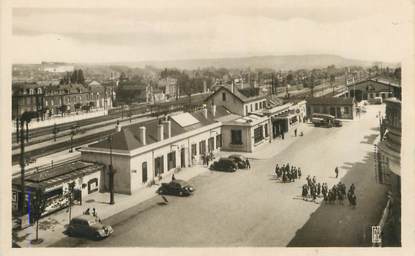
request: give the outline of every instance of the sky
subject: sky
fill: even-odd
[[[132,62],[136,61],[238,57],[267,55],[334,54],[349,58],[373,61],[400,62],[409,49],[400,42],[407,37],[409,27],[412,21],[410,13],[412,6],[405,1],[360,1],[350,0],[346,1],[324,0],[302,1],[226,1],[170,1],[128,2],[124,4],[116,4],[110,0],[100,5],[48,5],[40,8],[32,5],[15,7],[12,11],[12,44],[19,51],[13,51],[13,63],[38,63],[42,61],[85,62]]]

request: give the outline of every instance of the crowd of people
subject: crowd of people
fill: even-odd
[[[281,166],[281,167],[277,164],[275,168],[275,173],[277,177],[277,179],[281,180],[284,183],[290,182],[294,182],[296,179],[300,179],[302,174],[301,169],[299,166],[298,168],[294,166],[290,166],[288,162],[285,166],[285,164]]]
[[[329,189],[326,182],[321,183],[316,180],[315,176],[312,178],[308,175],[306,179],[307,183],[302,186],[302,195],[303,199],[308,201],[309,197],[313,202],[319,197],[323,197],[325,202],[329,204],[334,204],[337,200],[342,206],[347,196],[349,203],[352,207],[356,207],[357,199],[355,192],[355,185],[351,184],[347,193],[346,192],[346,186],[344,183],[340,182],[334,185]]]
[[[345,184],[341,182],[338,183],[329,188],[326,182],[319,183],[314,175],[312,178],[309,174],[306,178],[306,183],[302,187],[302,198],[307,201],[316,201],[317,198],[323,197],[324,201],[328,204],[333,204],[337,201],[339,204],[343,205],[346,198],[354,209],[357,203],[357,198],[355,192],[355,185],[351,184],[347,192],[346,191],[347,189]],[[278,180],[280,180],[284,183],[293,182],[297,179],[301,179],[302,171],[300,167],[296,167],[291,165],[288,163],[281,166],[281,168],[277,163],[275,169],[275,174]],[[337,166],[335,170],[336,177],[337,179],[339,171]]]

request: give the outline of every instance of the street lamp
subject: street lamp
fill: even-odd
[[[112,135],[109,135],[108,138],[109,147],[110,151],[110,157],[109,174],[109,181],[110,199],[110,204],[114,204],[114,172],[112,162]]]

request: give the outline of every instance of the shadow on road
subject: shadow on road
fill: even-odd
[[[374,172],[373,155],[369,152],[362,161],[364,162],[346,163],[341,167],[347,170],[347,174],[340,180],[349,188],[352,183],[356,185],[357,205],[355,209],[351,208],[347,202],[343,205],[336,203],[332,205],[328,205],[323,202],[315,212],[311,214],[310,218],[303,227],[299,229],[293,239],[289,242],[288,247],[346,247],[357,246],[362,247],[371,246],[371,236],[370,231],[372,225],[377,225],[386,202],[386,195],[387,187],[375,182]]]
[[[378,136],[378,134],[370,134],[372,135],[368,135],[364,136],[364,139],[366,140],[359,142],[361,143],[373,145],[374,143],[374,142]]]

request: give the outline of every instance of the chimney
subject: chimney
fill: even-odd
[[[214,118],[216,115],[216,105],[212,105],[211,108],[212,106],[212,114]]]
[[[206,106],[203,110],[203,114],[205,119],[209,118],[208,117],[207,110]]]
[[[167,132],[166,139],[171,137],[171,121],[163,121],[163,125],[165,126],[164,129],[166,129],[166,134]]]
[[[146,145],[146,127],[142,126],[140,127],[139,128],[139,138],[143,145]]]
[[[163,124],[158,124],[157,127],[157,139],[158,141],[162,141],[164,138],[164,133]]]
[[[203,93],[206,93],[207,91],[207,84],[205,80],[203,82]]]

